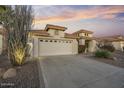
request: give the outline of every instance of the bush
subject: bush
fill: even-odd
[[[112,52],[116,51],[115,50],[114,46],[110,45],[105,45],[103,46],[102,46],[99,48]]]
[[[103,50],[99,50],[95,52],[95,56],[97,57],[104,58],[110,58],[111,54],[109,51]]]

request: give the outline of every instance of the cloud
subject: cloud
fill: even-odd
[[[42,7],[38,6],[36,11],[35,14],[36,12],[35,21],[34,19],[35,24],[45,23],[54,22],[59,22],[75,20],[84,19],[91,19],[95,18],[108,19],[112,19],[117,17],[116,15],[119,13],[124,13],[124,6],[95,6],[87,8],[83,8],[83,7],[78,9],[71,6],[72,7],[68,6],[54,6]]]
[[[104,14],[106,15],[102,15],[101,18],[104,19],[112,19],[116,17],[116,14]]]

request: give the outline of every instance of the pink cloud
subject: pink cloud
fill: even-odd
[[[100,17],[103,19],[112,19],[116,17],[116,15],[114,14],[106,14]]]
[[[114,6],[106,7],[102,7],[96,6],[98,7],[94,7],[89,9],[84,9],[74,10],[70,8],[65,9],[59,14],[52,16],[42,16],[36,17],[34,23],[35,21],[35,24],[43,23],[56,22],[60,22],[73,20],[86,19],[98,18],[107,19],[111,19],[116,17],[116,14],[124,12],[124,7],[122,6]]]

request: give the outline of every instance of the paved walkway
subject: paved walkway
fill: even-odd
[[[45,87],[54,88],[74,88],[90,87],[94,88],[95,87],[107,87],[105,88],[112,87],[124,87],[124,69],[112,66],[104,63],[98,62],[94,60],[83,57],[80,55],[70,55],[68,56],[61,56],[43,57],[41,59],[40,66],[42,70],[43,78],[44,76]]]

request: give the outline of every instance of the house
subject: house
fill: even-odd
[[[109,44],[114,46],[116,50],[124,51],[123,49],[124,47],[124,36],[120,35],[116,35],[112,36],[106,36],[97,38],[97,42],[99,42],[99,44],[106,45],[104,44]]]
[[[82,29],[71,34],[64,32],[68,29],[66,27],[60,26],[55,25],[47,24],[45,28],[40,30],[32,30],[29,32],[28,43],[31,47],[32,48],[30,52],[33,57],[45,56],[58,55],[71,55],[78,54],[80,48],[84,48],[85,46],[85,52],[94,52],[96,49],[96,41],[94,37],[92,36],[93,32]],[[0,46],[1,52],[7,48],[6,39],[5,34],[2,33],[5,32],[2,28],[0,31]],[[81,53],[83,52],[82,50]]]
[[[73,33],[72,34],[66,33],[64,32],[68,29],[65,27],[55,25],[47,24],[45,28],[46,29],[40,30],[34,30],[30,31],[29,36],[29,44],[30,42],[33,46],[32,52],[31,55],[36,57],[40,56],[44,56],[59,55],[67,55],[78,54],[78,47],[87,44],[87,51],[89,52],[93,52],[95,51],[95,47],[96,45],[95,40],[92,36],[93,32],[85,30],[81,30]]]
[[[78,45],[79,43],[78,47],[81,48],[85,47],[85,52],[94,52],[96,49],[96,39],[97,38],[93,37],[93,32],[91,31],[86,30],[82,29],[80,30],[75,32],[71,34],[75,35],[73,36],[78,36],[79,37],[78,40]],[[83,52],[82,50],[81,53]]]

